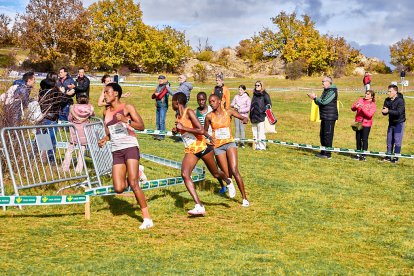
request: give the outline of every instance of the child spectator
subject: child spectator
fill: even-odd
[[[80,95],[77,100],[77,104],[72,105],[70,108],[69,117],[68,115],[69,122],[74,124],[77,131],[80,142],[78,140],[75,132],[71,129],[70,143],[66,152],[64,161],[62,165],[63,171],[69,171],[70,163],[72,156],[73,151],[76,145],[80,146],[79,155],[78,153],[77,163],[75,171],[78,173],[81,173],[83,169],[83,154],[85,149],[86,143],[86,138],[83,127],[89,122],[89,118],[94,115],[94,111],[93,106],[89,103],[87,95]]]

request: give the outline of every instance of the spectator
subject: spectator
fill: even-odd
[[[7,110],[7,114],[12,114],[12,118],[13,117],[11,126],[15,126],[20,125],[22,121],[23,111],[27,108],[30,101],[30,94],[33,87],[35,83],[35,76],[33,72],[28,72],[23,75],[23,79],[24,83],[16,86],[13,95],[10,95],[11,97],[8,102],[10,102],[6,108]]]
[[[232,102],[231,103],[231,107],[235,109],[238,113],[244,117],[248,118],[248,112],[250,111],[251,101],[249,95],[246,91],[246,86],[244,85],[240,85],[239,88],[239,93],[234,97]],[[245,139],[245,132],[244,125],[242,121],[235,117],[234,119],[235,125],[235,131],[236,129],[235,137],[241,139]],[[244,142],[240,141],[238,145],[244,148]]]
[[[388,98],[385,99],[384,104],[382,111],[382,114],[389,117],[389,121],[387,133],[387,154],[397,153],[397,154],[401,153],[402,142],[404,131],[404,124],[406,119],[405,112],[405,102],[402,94],[398,92],[398,86],[394,85],[388,85]],[[397,157],[391,158],[388,156],[383,159],[388,162],[397,163],[398,159]]]
[[[252,124],[252,128],[253,136],[255,140],[259,140],[266,139],[265,133],[265,129],[266,105],[272,105],[271,100],[269,95],[266,91],[262,82],[260,81],[256,81],[250,108],[250,120]],[[258,141],[254,144],[255,150],[266,150],[266,146],[265,142]]]
[[[192,91],[193,87],[191,83],[187,82],[187,77],[184,75],[180,75],[178,78],[179,84],[180,82],[179,86],[176,91],[174,91],[170,88],[169,84],[167,87],[168,91],[171,95],[173,95],[180,92],[185,94],[187,98],[187,105],[190,99],[191,89]]]
[[[117,70],[115,69],[114,68],[114,73],[113,82],[117,83],[118,85],[119,81],[119,75]]]
[[[401,83],[403,83],[405,79],[406,73],[405,69],[402,69],[401,73],[400,71],[400,75]]]
[[[68,172],[70,167],[70,163],[72,158],[72,154],[76,145],[81,146],[78,153],[76,169],[75,168],[76,173],[81,173],[83,169],[83,156],[85,149],[87,143],[86,138],[84,131],[84,126],[89,122],[89,118],[94,115],[94,107],[90,104],[87,95],[82,94],[77,97],[77,104],[70,106],[70,112],[68,118],[70,123],[74,124],[79,138],[79,142],[75,132],[71,127],[70,132],[70,142],[67,150],[65,156],[62,166],[63,171]]]
[[[106,85],[112,82],[112,79],[110,75],[109,74],[105,74],[101,79],[102,85],[103,83],[103,88],[100,96],[98,100],[98,105],[99,107],[106,106],[106,102],[104,100],[104,93]]]
[[[369,72],[365,72],[363,80],[363,82],[365,90],[366,91],[370,90],[371,82],[371,74]]]
[[[43,116],[43,120],[39,123],[42,125],[52,125],[57,124],[62,105],[66,99],[65,95],[61,92],[57,86],[58,76],[55,72],[48,72],[46,79],[42,80],[40,84],[39,98],[38,100]],[[49,128],[48,131],[52,142],[53,150],[48,150],[47,152],[48,158],[50,162],[55,163],[54,154],[56,148],[55,129],[53,128]]]
[[[74,103],[72,98],[75,94],[75,90],[76,84],[72,77],[69,75],[67,70],[65,67],[61,67],[59,71],[59,79],[57,83],[60,90],[65,96],[65,100],[62,105],[61,113],[59,115],[59,120],[64,121],[68,121],[69,110],[70,106]]]
[[[216,84],[217,84],[214,88],[212,94],[214,94],[218,96],[221,102],[222,108],[225,109],[229,109],[230,107],[230,92],[228,88],[224,85],[224,78],[222,73],[216,75]]]
[[[338,118],[338,111],[337,104],[338,94],[336,86],[332,84],[332,78],[328,76],[325,76],[322,81],[323,88],[323,92],[320,98],[317,97],[315,93],[309,93],[308,95],[319,107],[319,112],[321,121],[320,136],[320,141],[322,146],[327,147],[332,147],[333,140],[334,134],[335,123]],[[331,159],[331,152],[327,151],[321,151],[321,153],[316,154],[317,157]]]
[[[82,95],[85,95],[89,100],[90,82],[90,81],[88,77],[86,77],[84,68],[79,68],[78,71],[78,75],[76,79],[76,85],[75,90],[76,98],[77,98]]]
[[[356,112],[355,122],[360,122],[363,128],[360,130],[356,130],[356,144],[357,150],[364,150],[364,151],[368,150],[368,140],[372,124],[373,118],[374,113],[376,112],[375,93],[373,90],[367,90],[365,93],[365,97],[359,99],[352,105],[351,110]],[[364,154],[357,154],[354,158],[355,160],[366,161],[366,158]]]
[[[166,116],[168,108],[168,90],[167,88],[168,82],[165,76],[161,75],[158,78],[158,80],[159,84],[152,95],[152,99],[155,99],[156,103],[155,102],[156,110],[156,129],[164,131],[165,130],[165,126]],[[154,139],[160,140],[164,140],[164,136],[159,135],[154,137]]]

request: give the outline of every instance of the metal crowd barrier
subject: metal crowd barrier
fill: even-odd
[[[13,127],[9,127],[1,129],[1,140],[3,147],[4,154],[14,189],[14,195],[19,195],[19,190],[66,182],[75,182],[91,188],[90,180],[85,160],[79,146],[73,144],[73,153],[68,157],[69,165],[65,171],[62,167],[65,156],[70,144],[70,130],[75,135],[78,141],[80,141],[75,127],[71,124],[61,124],[57,125],[44,125]],[[83,166],[82,170],[76,168],[78,162],[83,162]],[[4,194],[4,185],[1,192]]]
[[[91,177],[92,179],[91,185],[96,186],[102,186],[102,182],[101,177],[108,174],[112,173],[112,158],[111,145],[108,141],[101,149],[98,145],[98,141],[106,135],[104,126],[102,120],[100,120],[93,123],[90,123],[84,126],[84,130],[87,142],[89,154],[92,160],[94,168],[94,171],[96,175]]]

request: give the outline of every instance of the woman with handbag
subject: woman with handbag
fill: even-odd
[[[352,105],[351,110],[356,112],[355,123],[351,127],[355,130],[356,134],[356,142],[357,150],[368,150],[368,139],[372,124],[372,120],[373,116],[376,111],[375,96],[375,92],[372,90],[367,90],[364,97],[359,99]],[[366,158],[364,154],[357,154],[354,158],[355,160],[366,161]]]
[[[272,106],[269,94],[266,92],[262,82],[260,81],[256,81],[250,108],[250,120],[252,124],[252,128],[253,136],[255,140],[259,140],[266,139],[265,132],[265,120],[267,107],[268,105]],[[266,150],[266,146],[265,142],[259,141],[255,143],[255,150]]]

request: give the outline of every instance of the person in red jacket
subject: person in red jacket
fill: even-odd
[[[368,142],[369,134],[371,129],[373,118],[374,113],[376,112],[375,93],[373,90],[367,90],[364,97],[359,99],[352,105],[351,110],[356,112],[355,122],[361,122],[363,128],[356,131],[356,142],[357,150],[368,150]],[[357,154],[354,158],[355,160],[366,161],[366,158],[364,154]]]
[[[365,72],[363,80],[363,82],[365,90],[366,91],[370,90],[371,84],[371,74],[369,72]]]

